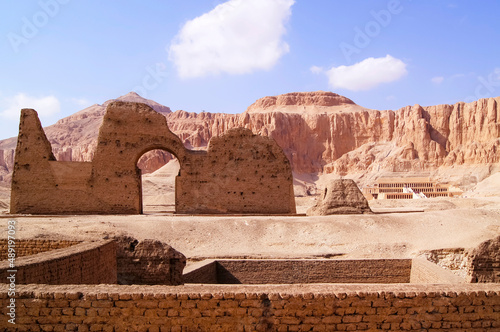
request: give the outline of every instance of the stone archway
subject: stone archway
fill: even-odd
[[[175,182],[180,170],[180,166],[177,158],[172,154],[164,150],[155,149],[147,152],[141,156],[137,164],[141,174],[141,195],[142,213],[145,214],[171,213],[175,213]]]
[[[127,210],[127,213],[142,213],[142,191],[140,173],[137,167],[137,163],[140,157],[147,152],[156,149],[164,150],[172,154],[179,160],[181,172],[184,164],[189,161],[189,152],[178,137],[170,131],[164,116],[156,112],[144,104],[124,102],[114,102],[109,105],[100,130],[98,144],[94,158],[92,178],[94,188],[99,191],[108,191],[112,186],[114,194],[104,198],[114,211],[115,207],[121,211]]]

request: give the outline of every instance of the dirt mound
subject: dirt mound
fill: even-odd
[[[343,214],[355,214],[370,213],[371,211],[368,202],[359,189],[354,181],[350,179],[338,179],[340,180],[335,180],[329,183],[319,198],[318,203],[307,211],[307,215],[320,215]]]

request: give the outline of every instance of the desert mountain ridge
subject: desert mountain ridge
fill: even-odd
[[[291,113],[310,114],[321,113],[344,112],[353,112],[365,110],[370,110],[356,104],[348,98],[332,92],[318,91],[313,92],[298,92],[288,93],[277,96],[269,96],[261,98],[247,108],[246,113],[263,113],[274,112]]]
[[[462,169],[456,176],[480,169],[482,179],[495,170],[500,161],[500,97],[483,99],[470,103],[459,102],[453,105],[441,105],[424,107],[417,105],[404,107],[396,111],[388,110],[383,111],[367,109],[347,98],[331,92],[318,91],[314,92],[297,92],[259,99],[242,114],[173,112],[167,107],[153,101],[145,99],[132,92],[118,98],[107,101],[103,105],[96,104],[63,119],[44,129],[58,161],[91,161],[94,153],[98,132],[107,104],[114,100],[141,102],[147,104],[166,117],[170,129],[191,149],[205,149],[211,137],[220,135],[234,127],[250,128],[254,133],[273,137],[288,156],[297,179],[306,174],[316,176],[322,174],[353,177],[362,182],[371,180],[385,172],[436,172],[442,169]],[[0,141],[0,182],[9,183],[13,166],[16,138]],[[152,172],[166,163],[171,157],[162,151],[153,151],[142,157],[139,164],[143,171]]]

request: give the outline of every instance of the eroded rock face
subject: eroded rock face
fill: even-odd
[[[359,189],[354,181],[350,179],[339,179],[330,182],[319,197],[317,204],[307,211],[307,215],[314,216],[322,215],[345,214],[353,214],[372,213],[368,203],[368,202]]]
[[[331,92],[319,91],[314,92],[300,92],[288,93],[277,96],[270,96],[259,99],[247,109],[247,113],[263,112],[261,111],[267,112],[280,107],[289,106],[317,106],[321,107],[342,106],[356,106],[356,104],[351,100],[343,96]],[[291,112],[294,109],[290,109]]]
[[[114,237],[117,244],[117,271],[118,283],[124,285],[140,284],[175,285],[179,285],[183,284],[182,276],[183,270],[186,264],[186,257],[182,254],[167,244],[160,241],[147,239],[142,241],[126,236]]]

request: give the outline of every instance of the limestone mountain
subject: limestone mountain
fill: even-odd
[[[292,93],[259,99],[241,114],[171,112],[169,108],[131,93],[116,99],[146,103],[165,116],[171,130],[178,135],[187,147],[193,149],[204,149],[212,136],[217,136],[234,127],[250,128],[254,133],[269,136],[275,139],[290,160],[295,174],[314,173],[335,173],[341,175],[358,174],[360,178],[386,171],[428,171],[445,167],[498,165],[500,161],[500,97],[484,99],[469,103],[423,107],[419,105],[408,106],[395,111],[389,110],[380,111],[365,108],[356,104],[352,100],[331,92],[316,91]],[[98,130],[108,101],[101,105],[94,105],[63,119],[45,129],[48,138],[52,145],[54,154],[58,160],[88,161],[92,159],[95,148]],[[16,138],[0,141],[0,181],[9,182],[12,168]],[[148,172],[153,171],[171,159],[168,154],[155,151],[141,158],[139,165]]]

